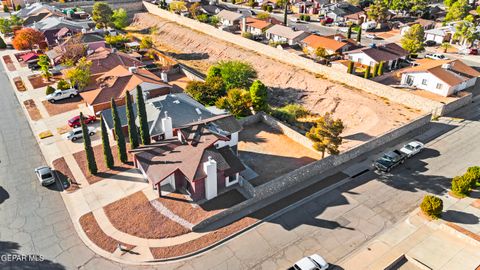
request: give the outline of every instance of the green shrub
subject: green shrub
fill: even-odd
[[[62,79],[58,81],[57,85],[57,89],[64,90],[69,89],[70,87],[70,85],[66,80]]]
[[[263,11],[267,11],[268,9],[268,5],[265,5],[265,4],[261,6],[261,8]]]
[[[443,209],[443,201],[439,198],[435,196],[429,195],[425,195],[422,202],[420,205],[420,207],[423,213],[430,217],[434,218],[438,218],[441,214]]]
[[[267,5],[267,11],[271,13],[272,11],[273,13],[273,7],[269,5],[268,7]]]
[[[451,188],[453,193],[458,196],[461,197],[468,195],[470,187],[470,181],[467,177],[463,176],[457,176],[452,179],[452,186]]]
[[[197,15],[196,18],[197,20],[201,22],[206,23],[209,21],[209,18],[207,14],[199,14],[201,15]]]
[[[249,32],[242,32],[242,37],[250,39],[253,39],[253,34]]]
[[[468,170],[467,171],[463,176],[470,184],[470,186],[472,189],[476,187],[477,182],[480,178],[480,167],[476,166],[466,169]]]
[[[472,166],[474,167],[470,167],[467,169],[467,173],[470,173],[474,175],[476,181],[480,180],[480,166]]]
[[[305,15],[304,17],[305,21],[309,22],[311,19],[310,15]]]
[[[49,95],[55,92],[55,88],[54,88],[51,86],[47,86],[46,91],[46,95]]]
[[[310,113],[307,109],[302,106],[298,104],[289,104],[282,107],[273,109],[271,113],[274,117],[282,121],[289,123],[293,123],[299,118],[304,117],[310,114]]]

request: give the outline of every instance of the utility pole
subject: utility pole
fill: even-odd
[[[284,14],[284,26],[288,26],[287,23],[287,15],[288,5],[289,1],[287,0],[285,1]]]

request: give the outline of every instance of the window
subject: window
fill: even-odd
[[[427,85],[427,79],[423,79],[422,81],[422,85]]]
[[[227,187],[232,185],[238,182],[238,173],[234,176],[226,176],[225,179],[225,186]]]
[[[441,83],[437,83],[436,88],[437,89],[442,89],[442,85],[443,86]]]

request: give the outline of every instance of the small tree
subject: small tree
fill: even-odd
[[[372,77],[374,77],[378,75],[379,64],[377,63],[375,63],[373,70]]]
[[[356,41],[359,43],[361,43],[362,28],[360,26],[357,33]]]
[[[47,86],[46,91],[46,95],[49,95],[55,92],[55,88],[54,88],[51,86]]]
[[[109,141],[109,137],[108,134],[103,117],[102,115],[100,120],[101,124],[101,130],[102,142],[102,146],[104,157],[105,164],[108,169],[112,169],[114,165],[114,160],[111,149]]]
[[[243,89],[235,88],[228,91],[226,96],[219,99],[217,101],[215,104],[219,108],[228,110],[233,115],[237,117],[247,116],[247,115],[251,114],[250,108],[251,106],[251,97],[249,92]]]
[[[113,12],[111,8],[107,3],[103,2],[96,2],[93,6],[92,14],[92,18],[93,20],[99,28],[104,28],[108,27],[112,20]]]
[[[132,104],[132,98],[129,92],[130,91],[127,91],[125,97],[127,120],[129,136],[130,143],[131,149],[136,149],[139,145],[138,138],[138,134],[137,127],[135,123],[135,117]]]
[[[381,0],[375,0],[373,4],[369,6],[369,9],[367,13],[369,19],[378,22],[384,22],[386,19],[388,15],[388,7],[385,1]]]
[[[128,18],[126,10],[122,8],[120,8],[115,10],[114,10],[112,15],[111,18],[111,22],[115,28],[120,29],[124,29],[127,25],[128,27]]]
[[[259,12],[256,17],[261,20],[265,20],[269,18],[270,16],[270,14],[266,12]]]
[[[140,135],[141,141],[143,145],[149,145],[150,143],[150,136],[148,123],[145,105],[143,94],[143,92],[140,86],[137,86],[136,101],[137,110],[137,114],[139,118],[140,130]]]
[[[364,77],[365,79],[369,79],[370,77],[370,73],[371,69],[370,66],[367,66],[365,69],[364,73]]]
[[[142,38],[140,44],[140,49],[149,49],[153,47],[153,41],[151,37],[147,36],[146,36]]]
[[[172,1],[169,5],[169,9],[171,12],[178,13],[182,12],[187,10],[187,8],[185,4],[185,2],[181,1]]]
[[[350,39],[352,34],[352,29],[353,25],[351,25],[348,27],[347,34],[347,39]]]
[[[81,125],[82,133],[84,141],[84,147],[86,155],[88,169],[91,174],[94,175],[96,174],[98,170],[94,154],[93,149],[91,145],[90,135],[86,125],[84,121],[80,121]],[[80,113],[80,119],[84,118],[82,113]]]
[[[325,152],[327,152],[332,155],[336,155],[340,153],[339,148],[343,140],[341,136],[340,136],[344,129],[343,123],[341,119],[333,119],[330,113],[326,113],[325,115],[319,118],[316,122],[315,126],[312,127],[309,132],[306,133],[306,137],[313,141],[313,147],[318,151],[322,153],[322,158],[324,158]]]
[[[66,80],[62,79],[57,82],[57,89],[64,90],[69,89],[70,87],[70,85]]]
[[[87,60],[85,57],[82,57],[74,68],[70,68],[70,69],[66,71],[65,76],[70,82],[71,85],[76,86],[79,90],[83,90],[88,84],[90,80],[91,72],[90,68],[92,64],[92,62]]]
[[[252,80],[256,78],[257,74],[255,70],[250,63],[245,62],[236,60],[232,60],[230,61],[221,61],[212,67],[220,70],[220,76],[224,83],[227,90],[234,88],[248,88],[251,84]]]
[[[328,54],[325,48],[321,47],[317,47],[319,48],[316,48],[314,53],[316,58],[324,59],[326,58]]]
[[[382,60],[379,64],[377,75],[379,76],[383,75],[384,69],[384,63]]]
[[[111,109],[113,122],[114,126],[115,138],[117,142],[118,154],[119,158],[122,163],[126,163],[128,160],[127,152],[126,148],[126,144],[120,120],[115,102],[113,98],[111,100]]]
[[[442,52],[447,53],[448,49],[452,48],[452,45],[450,43],[446,42],[442,43],[440,46],[444,51]]]
[[[255,80],[252,84],[249,90],[251,98],[252,105],[256,112],[257,111],[265,111],[269,108],[268,107],[267,101],[268,95],[267,87],[259,80]]]
[[[451,187],[453,194],[454,194],[460,197],[464,197],[469,194],[470,186],[471,186],[470,181],[471,180],[463,176],[457,176],[453,178],[451,183],[452,187]]]
[[[267,12],[272,13],[273,11],[273,6],[269,5],[267,7]]]
[[[3,38],[0,37],[0,49],[5,49],[7,47],[5,42],[4,42]]]
[[[42,75],[43,78],[48,81],[53,76],[49,69],[50,63],[47,56],[46,55],[43,55],[39,56],[38,62],[37,62],[40,67],[40,68]]]
[[[192,4],[188,9],[188,10],[193,18],[197,18],[198,13],[201,5],[200,4],[199,2],[196,2]]]
[[[348,66],[347,72],[350,74],[353,74],[354,72],[354,63],[353,61],[349,61]]]
[[[215,76],[207,77],[206,82],[196,81],[192,81],[188,83],[185,89],[185,92],[192,96],[196,100],[201,103],[205,105],[214,105],[217,100],[221,97],[225,95],[226,93],[224,85],[222,78]]]
[[[9,13],[10,12],[8,6],[7,5],[3,5],[3,10],[5,13]]]
[[[13,47],[17,50],[31,50],[36,46],[45,41],[45,38],[43,34],[39,31],[32,28],[25,28],[16,32],[15,36],[12,41],[12,43]]]
[[[22,7],[20,4],[18,4],[15,9],[16,11],[20,11]]]
[[[431,195],[425,195],[421,204],[420,203],[420,207],[423,213],[428,216],[432,218],[437,219],[441,214],[443,210],[443,201],[439,198],[435,196]]]
[[[420,24],[416,24],[412,26],[408,30],[403,36],[401,40],[401,44],[404,49],[411,53],[417,53],[423,50],[424,48],[424,29]]]

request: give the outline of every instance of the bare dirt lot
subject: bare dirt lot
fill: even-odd
[[[279,176],[310,163],[321,158],[321,155],[305,147],[294,141],[287,136],[277,131],[271,127],[263,123],[255,123],[255,124],[247,126],[240,132],[240,136],[238,146],[239,155],[242,161],[259,175],[257,177],[249,181],[252,185],[257,186],[267,182]]]
[[[346,140],[344,147],[348,147],[376,136],[403,124],[419,116],[419,112],[367,93],[320,78],[302,69],[279,62],[217,39],[147,13],[136,14],[132,28],[139,30],[144,30],[156,26],[158,30],[155,36],[156,46],[161,50],[168,52],[178,60],[205,73],[210,65],[221,60],[229,60],[234,59],[246,61],[252,64],[257,71],[259,79],[271,88],[270,97],[270,104],[276,106],[292,103],[298,103],[303,105],[314,113],[333,112],[334,116],[342,119],[347,127],[344,133]]]

